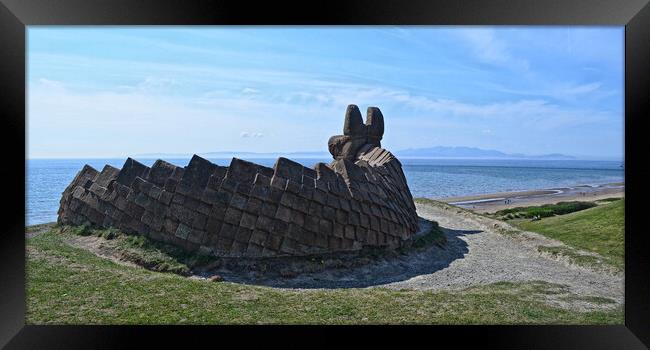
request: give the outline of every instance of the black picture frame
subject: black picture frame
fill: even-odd
[[[472,344],[499,348],[574,349],[644,348],[650,344],[650,258],[650,246],[643,214],[643,198],[648,193],[642,182],[646,132],[643,122],[650,114],[650,7],[647,0],[612,1],[596,0],[533,0],[393,1],[385,0],[343,1],[337,0],[292,2],[206,1],[138,0],[0,0],[0,114],[3,118],[3,147],[6,151],[2,187],[4,229],[0,236],[1,281],[0,286],[0,344],[12,348],[110,348],[160,344],[171,345],[176,343],[192,345],[198,338],[217,347],[232,339],[238,339],[239,344],[255,341],[270,345],[305,344],[329,345],[352,344],[339,333],[366,344],[371,341],[379,343],[415,336],[425,337],[434,346],[442,346],[450,340],[455,342],[455,347]],[[61,326],[25,326],[25,237],[24,233],[25,195],[25,185],[26,123],[26,26],[37,25],[204,25],[208,24],[249,25],[381,25],[612,25],[625,26],[625,162],[626,166],[625,259],[625,326],[444,326],[390,327],[225,327]],[[288,339],[299,335],[306,343]]]

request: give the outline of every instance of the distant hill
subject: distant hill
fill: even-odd
[[[249,152],[227,151],[222,152],[215,152],[197,153],[200,157],[218,159],[224,158],[227,159],[232,157],[253,159],[260,158],[274,158],[282,157],[291,158],[324,159],[328,159],[332,156],[327,152],[322,152],[316,151],[312,152],[308,151],[302,152],[269,152],[265,153],[261,152]],[[158,158],[162,159],[185,158],[189,158],[194,154],[174,153],[151,153],[147,154],[141,154],[134,156],[137,158]]]
[[[532,159],[555,160],[572,160],[577,158],[571,156],[557,153],[540,155],[529,155],[517,153],[515,154],[509,154],[495,150],[488,150],[472,147],[453,147],[437,146],[428,148],[406,149],[393,152],[398,158],[475,158],[498,159]]]
[[[551,160],[572,160],[577,158],[575,157],[558,153],[539,155],[529,155],[517,153],[509,154],[495,150],[489,150],[471,147],[453,147],[437,146],[435,147],[399,150],[393,153],[399,158],[460,158],[475,159],[479,158],[488,159],[528,159]],[[196,153],[200,156],[207,158],[230,158],[234,157],[247,159],[284,157],[297,159],[301,158],[312,159],[330,159],[331,155],[327,152],[319,151],[285,152],[250,152],[225,151],[221,152],[216,152]],[[155,154],[144,154],[136,155],[136,158],[159,158],[163,159],[184,158],[190,158],[193,154],[173,153],[159,153]]]

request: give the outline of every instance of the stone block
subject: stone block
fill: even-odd
[[[211,234],[218,234],[221,228],[222,222],[222,221],[217,219],[213,217],[208,217],[205,228],[206,231]]]
[[[173,193],[163,190],[161,193],[159,198],[160,202],[168,206],[170,205],[173,197]]]
[[[287,181],[286,179],[276,175],[275,174],[271,180],[271,187],[284,191],[286,187],[286,183]]]
[[[269,202],[263,202],[261,212],[262,215],[270,217],[275,217],[276,212],[278,207],[277,205]]]
[[[252,244],[249,244],[245,253],[247,257],[248,256],[253,257],[257,257],[261,256],[264,249],[265,248],[260,245]]]
[[[167,191],[171,192],[175,192],[176,188],[178,184],[178,180],[171,178],[170,178],[165,181],[164,188]]]
[[[304,227],[308,230],[314,232],[319,232],[319,230],[320,220],[318,216],[305,216],[305,218]]]
[[[239,183],[234,179],[227,177],[222,182],[220,188],[220,190],[228,191],[229,192],[234,193]]]
[[[267,235],[266,241],[264,243],[264,247],[274,251],[278,251],[280,248],[283,239],[283,235],[272,234],[272,233]]]
[[[325,205],[327,202],[327,192],[326,192],[322,190],[318,189],[313,192],[313,200],[317,202],[322,205]]]
[[[266,246],[265,244],[269,235],[267,232],[255,229],[252,233],[251,237],[250,238],[250,243],[252,243],[261,246]]]
[[[240,194],[246,197],[248,197],[249,196],[253,186],[253,184],[251,183],[240,182],[237,187],[236,189],[236,193]]]
[[[219,239],[218,239],[216,244],[214,248],[218,253],[219,254],[225,254],[229,253],[234,242],[234,239],[221,238]]]
[[[230,202],[230,206],[236,208],[240,210],[244,210],[247,201],[247,197],[237,193],[235,193],[232,197]]]
[[[251,190],[250,195],[263,201],[267,200],[269,197],[271,191],[269,186],[261,184],[255,184]]]
[[[295,195],[289,192],[284,192],[281,198],[280,203],[282,205],[290,208],[292,207],[296,197]]]
[[[327,206],[323,206],[322,211],[322,218],[326,219],[330,221],[336,221],[336,211],[334,208]]]
[[[160,187],[164,187],[166,180],[171,177],[176,167],[175,165],[169,163],[162,160],[158,159],[152,166],[148,174],[147,180],[152,183]]]
[[[291,209],[282,205],[280,205],[277,210],[276,213],[275,218],[287,223],[291,222],[291,219],[292,213]]]
[[[273,233],[281,235],[285,235],[287,234],[288,224],[285,222],[281,220],[275,219],[273,219],[270,228],[270,232]]]
[[[285,237],[282,241],[282,242],[279,249],[282,253],[292,254],[298,251],[298,242],[289,238]]]
[[[138,177],[145,177],[148,172],[149,168],[142,164],[130,158],[127,158],[118,175],[116,179],[117,182],[125,186],[130,187],[137,176]]]
[[[201,199],[204,203],[213,204],[218,202],[218,191],[214,190],[210,188],[206,188],[203,192]]]
[[[328,248],[333,251],[341,250],[342,248],[342,241],[344,241],[340,238],[332,236],[329,236],[328,239]]]
[[[380,229],[380,221],[377,217],[371,216],[370,219],[370,227],[372,230],[379,231]]]
[[[286,189],[287,193],[298,194],[300,193],[300,191],[302,184],[299,182],[298,182],[290,180],[287,182]]]
[[[230,249],[230,256],[239,257],[244,255],[247,249],[248,245],[249,244],[241,242],[235,241],[234,241]]]
[[[179,238],[184,240],[188,237],[192,230],[190,227],[184,224],[179,224],[175,233],[175,236]]]
[[[311,200],[314,198],[314,194],[315,188],[302,184],[304,185],[300,186],[300,192],[298,195],[301,197],[306,199],[307,200]]]
[[[316,202],[311,202],[309,206],[309,208],[308,215],[316,217],[320,217],[322,214],[322,205],[321,205]]]
[[[255,178],[254,183],[256,185],[263,186],[267,186],[267,187],[271,185],[271,179],[270,177],[260,173],[257,173]]]
[[[227,223],[223,223],[219,235],[221,238],[230,240],[234,240],[238,227],[234,225]]]
[[[193,214],[192,227],[195,229],[199,230],[203,230],[205,227],[207,220],[207,216],[199,213],[198,212],[194,212]]]
[[[333,230],[332,235],[333,235],[340,238],[344,237],[345,233],[345,226],[337,223],[334,223],[333,226]]]
[[[204,215],[209,215],[211,211],[212,207],[212,206],[201,201],[196,209],[196,211]]]
[[[370,218],[369,216],[364,214],[360,214],[359,217],[360,217],[360,221],[359,224],[361,227],[368,228],[370,227]]]
[[[283,157],[279,157],[276,162],[274,166],[275,176],[277,176],[297,182],[301,182],[303,171],[304,166],[298,163]]]
[[[309,206],[310,202],[306,199],[299,196],[296,196],[294,200],[292,208],[296,210],[300,211],[303,213],[308,213],[309,209]]]
[[[251,230],[255,228],[255,225],[258,218],[255,216],[251,214],[244,212],[241,218],[239,225],[244,228],[251,229]]]
[[[243,227],[239,227],[236,233],[234,238],[236,242],[239,242],[247,244],[251,237],[254,230]]]
[[[229,207],[226,211],[224,218],[224,221],[230,224],[237,225],[238,225],[241,219],[242,215],[243,212],[233,207]]]
[[[206,232],[201,230],[195,229],[193,229],[188,236],[187,239],[189,242],[194,243],[198,245],[202,244],[206,236]]]
[[[333,222],[325,219],[320,219],[319,224],[319,232],[322,234],[332,234],[333,228]]]
[[[223,205],[219,204],[214,204],[211,209],[210,212],[209,216],[216,219],[221,220],[225,217],[225,213],[227,209],[227,207]]]
[[[233,157],[227,171],[226,176],[230,178],[237,179],[241,183],[252,183],[254,180],[260,166],[256,164]]]
[[[294,223],[299,226],[304,226],[305,220],[305,214],[301,212],[296,210],[292,210],[291,215],[290,221],[293,223]]]
[[[327,248],[328,246],[328,240],[329,236],[323,234],[318,233],[314,234],[314,244],[316,247],[323,248]]]
[[[339,199],[338,197],[332,194],[328,194],[327,196],[327,200],[326,204],[331,207],[338,209],[340,208],[340,204]]]
[[[278,204],[281,200],[282,196],[284,193],[284,191],[273,187],[271,187],[270,190],[269,195],[267,199],[269,201]]]
[[[256,198],[249,198],[244,209],[245,211],[257,216],[258,215],[260,214],[262,206],[262,201]]]

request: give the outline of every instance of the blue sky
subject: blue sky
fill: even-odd
[[[544,154],[555,153],[602,158],[622,157],[623,153],[624,88],[624,27],[390,27],[28,27],[28,103],[27,138],[28,158],[124,157],[146,153],[201,153],[217,151],[277,152],[326,151],[329,136],[341,133],[345,107],[354,102],[364,111],[370,105],[381,107],[386,123],[383,146],[390,150],[439,146],[465,146],[499,150],[508,153]]]

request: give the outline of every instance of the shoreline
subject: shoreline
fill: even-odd
[[[436,200],[480,213],[490,212],[517,207],[526,206],[535,206],[547,204],[553,204],[564,201],[596,201],[608,198],[619,198],[624,197],[625,190],[625,186],[623,182],[594,185],[582,185],[544,189],[492,193],[442,198]]]

